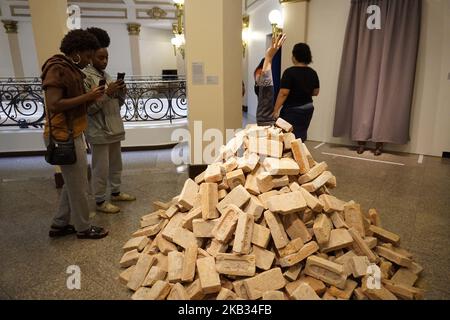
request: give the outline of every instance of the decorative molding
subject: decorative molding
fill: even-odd
[[[246,10],[253,6],[253,5],[259,1],[261,0],[245,0],[245,8]]]
[[[130,37],[132,35],[139,35],[140,33],[141,24],[137,23],[128,23],[127,25],[127,29],[129,33]]]
[[[3,23],[5,30],[6,33],[9,34],[13,34],[18,33],[18,21],[10,20],[1,20],[2,24]]]
[[[287,3],[303,2],[308,2],[311,0],[279,0],[280,4]]]
[[[149,16],[149,10],[147,9],[136,9],[136,18],[140,20],[161,20],[176,20],[176,17],[175,10],[164,10],[166,13],[167,14],[163,17],[158,18],[160,19],[151,18],[153,17]]]
[[[153,7],[153,8],[147,11],[148,16],[152,19],[156,19],[157,20],[165,18],[167,16],[167,12],[159,7]]]

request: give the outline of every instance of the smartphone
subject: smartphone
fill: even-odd
[[[117,75],[117,79],[118,81],[122,80],[123,81],[125,77],[125,73],[118,73]]]
[[[106,84],[106,80],[105,79],[101,79],[99,82],[99,86],[105,86]]]

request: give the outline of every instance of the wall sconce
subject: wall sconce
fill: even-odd
[[[283,31],[283,20],[281,12],[278,10],[272,10],[269,14],[268,18],[272,26],[272,36],[275,38],[277,38],[279,34],[281,34]]]
[[[247,15],[244,15],[242,21],[243,21],[242,28],[242,36],[243,54],[244,59],[245,57],[246,49],[247,49],[250,38],[249,19],[251,18]]]
[[[171,39],[171,42],[174,47],[174,51],[175,55],[177,54],[177,50],[179,51],[183,58],[184,60],[185,54],[185,48],[184,50],[185,40],[183,23],[184,7],[184,0],[173,0],[176,8],[176,12],[177,22],[176,24],[173,24],[173,28],[174,38]]]

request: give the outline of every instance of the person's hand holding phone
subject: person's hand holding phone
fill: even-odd
[[[94,88],[89,92],[87,94],[88,96],[90,101],[94,101],[100,99],[105,93],[105,87],[103,86],[98,86]]]

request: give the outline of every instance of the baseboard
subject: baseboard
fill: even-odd
[[[189,165],[188,168],[188,174],[190,179],[194,179],[201,173],[206,170],[207,166],[208,165]]]

